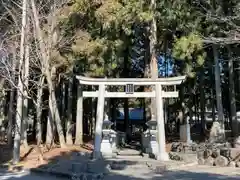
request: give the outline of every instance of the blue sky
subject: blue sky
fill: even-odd
[[[158,61],[158,69],[159,73],[158,71],[159,76],[166,76],[166,69],[168,70],[167,74],[168,76],[173,74],[173,66],[172,59],[170,58],[166,58],[165,60],[164,56],[159,56]],[[166,64],[167,62],[167,66],[166,68]]]

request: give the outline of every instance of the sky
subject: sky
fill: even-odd
[[[172,59],[170,58],[166,58],[165,60],[164,56],[159,56],[158,61],[158,70],[159,76],[163,77],[167,75],[168,75],[168,76],[173,74],[173,66]],[[167,66],[166,64],[167,62]]]

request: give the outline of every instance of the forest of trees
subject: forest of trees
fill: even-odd
[[[95,116],[94,117],[95,101],[86,99],[84,103],[85,120],[90,122],[87,128],[76,119],[77,85],[76,75],[82,75],[90,77],[140,77],[156,78],[160,72],[165,71],[162,76],[169,76],[169,63],[172,67],[171,76],[187,75],[186,81],[179,87],[181,95],[173,109],[183,112],[183,117],[194,114],[204,119],[206,109],[210,106],[213,113],[217,108],[217,116],[219,121],[223,123],[226,118],[230,119],[232,130],[235,136],[239,131],[236,125],[236,113],[239,109],[240,95],[240,53],[239,49],[240,39],[240,0],[96,0],[2,0],[0,8],[1,17],[0,22],[1,29],[0,88],[0,111],[1,125],[6,127],[8,145],[14,145],[13,156],[15,162],[19,161],[20,144],[28,148],[30,141],[34,141],[37,145],[46,144],[51,147],[53,143],[58,143],[62,147],[71,144],[83,144],[83,129],[87,129],[87,133],[93,135]],[[127,109],[129,103],[139,103],[126,100],[119,100],[112,98],[109,103],[114,107],[121,103]],[[160,70],[156,68],[156,63],[160,56],[164,58],[165,65],[160,66]],[[143,103],[147,113],[149,111],[150,101],[146,99]],[[34,132],[30,139],[28,134],[29,127]],[[89,90],[96,87],[85,87]],[[28,127],[31,118],[32,126]],[[166,106],[171,103],[165,101]]]

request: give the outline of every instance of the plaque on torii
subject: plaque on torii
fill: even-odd
[[[126,84],[125,89],[125,93],[129,94],[133,94],[134,92],[134,85],[132,84]]]
[[[104,113],[104,104],[105,98],[146,98],[155,97],[157,105],[156,108],[157,130],[158,136],[158,159],[163,161],[168,160],[168,155],[165,149],[165,128],[163,112],[163,98],[169,98],[178,97],[178,91],[175,90],[167,92],[163,90],[163,86],[175,86],[181,84],[185,77],[186,76],[182,76],[165,78],[149,79],[151,78],[92,78],[81,76],[77,76],[80,85],[78,89],[77,119],[82,119],[83,114],[82,105],[82,97],[94,97],[98,98],[97,107],[97,112],[95,133],[94,148],[94,157],[96,158],[100,157],[103,152],[101,152],[102,130],[103,119]],[[155,85],[155,90],[148,92],[134,92],[134,85],[143,86],[151,86]],[[110,92],[106,90],[106,86],[125,86],[125,92]],[[98,86],[98,90],[94,91],[82,91],[81,85],[85,85]]]

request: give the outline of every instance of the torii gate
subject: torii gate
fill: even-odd
[[[103,123],[104,111],[104,104],[105,98],[148,98],[155,97],[157,106],[156,107],[157,129],[158,148],[158,152],[156,156],[158,160],[164,161],[168,160],[168,155],[165,149],[166,144],[165,141],[165,128],[163,110],[163,98],[167,98],[178,97],[178,91],[176,91],[176,85],[180,85],[185,78],[185,76],[172,77],[166,78],[158,78],[155,80],[148,78],[92,78],[81,76],[76,77],[79,81],[80,85],[78,89],[77,117],[77,119],[82,119],[83,113],[82,106],[83,108],[82,101],[82,97],[94,97],[98,98],[97,107],[97,112],[95,133],[94,150],[94,154],[93,152],[95,158],[99,158],[101,155],[102,128]],[[134,85],[143,86],[155,85],[155,91],[149,92],[134,92]],[[125,86],[127,90],[128,88],[128,92],[109,92],[106,90],[106,86],[120,86],[118,85]],[[81,85],[93,85],[99,87],[97,91],[82,91]],[[174,91],[167,92],[163,90],[163,86],[175,86]]]

